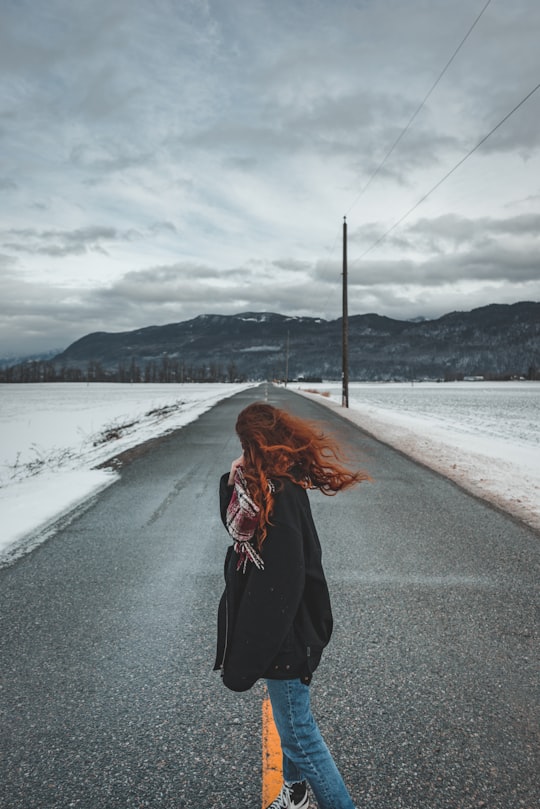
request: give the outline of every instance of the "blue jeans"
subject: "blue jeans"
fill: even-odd
[[[323,739],[311,712],[309,687],[297,679],[292,680],[266,680],[274,719],[280,737],[283,757],[283,772],[284,780],[292,783],[307,780],[312,788],[320,809],[355,809],[354,805],[341,776]]]

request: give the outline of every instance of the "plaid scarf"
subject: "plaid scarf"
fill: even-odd
[[[243,569],[245,574],[248,561],[253,563],[259,569],[264,569],[264,562],[251,543],[259,523],[259,508],[250,495],[247,483],[240,467],[236,468],[234,480],[234,488],[230,502],[227,509],[226,518],[226,527],[234,542],[234,549],[238,555],[237,570]]]

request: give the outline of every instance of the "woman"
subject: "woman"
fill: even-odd
[[[310,711],[309,683],[332,633],[332,613],[327,585],[321,563],[321,548],[312,516],[306,489],[318,489],[329,496],[369,478],[365,473],[348,471],[340,462],[337,445],[311,424],[267,403],[252,403],[240,413],[235,427],[244,452],[220,480],[221,517],[234,542],[228,550],[225,565],[226,586],[218,611],[218,645],[215,669],[221,669],[224,684],[233,691],[247,691],[259,678],[265,678],[282,749],[284,783],[281,792],[268,809],[308,808],[307,785],[308,781],[321,809],[355,809],[351,799]]]

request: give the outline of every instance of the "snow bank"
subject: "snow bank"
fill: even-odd
[[[0,385],[0,511],[2,518],[0,541],[0,560],[10,561],[46,537],[51,526],[118,478],[115,472],[96,467],[115,456],[146,441],[177,429],[194,420],[218,402],[246,388],[250,384],[172,384],[164,385],[74,384],[50,383],[52,384]]]
[[[509,513],[538,530],[540,524],[540,383],[531,382],[499,383],[419,383],[414,385],[403,383],[352,383],[349,388],[349,409],[341,407],[341,386],[334,383],[305,386],[318,394],[299,389],[299,393],[313,397],[360,426],[376,438],[451,479],[465,489]]]

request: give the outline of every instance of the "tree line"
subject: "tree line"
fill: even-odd
[[[180,360],[165,356],[158,360],[149,360],[141,366],[134,358],[128,363],[119,362],[115,368],[105,367],[100,361],[90,360],[84,368],[54,362],[53,360],[31,360],[0,369],[0,383],[76,382],[160,383],[221,383],[246,381],[246,376],[239,371],[233,360],[224,367],[218,363],[211,363],[199,365],[185,364]]]
[[[249,376],[239,370],[234,361],[230,361],[226,366],[213,362],[199,365],[187,364],[178,359],[164,355],[158,360],[149,360],[141,365],[134,358],[128,363],[119,362],[115,368],[106,367],[100,361],[91,360],[83,368],[56,362],[52,360],[30,360],[0,369],[0,383],[80,382],[155,383],[216,383],[245,382]],[[487,381],[501,381],[523,378],[531,380],[540,380],[540,368],[534,364],[529,366],[527,372],[504,373],[480,372],[479,376]],[[403,373],[398,376],[384,377],[385,381],[407,381],[429,378],[408,365],[403,367]],[[459,371],[447,370],[441,375],[434,374],[431,378],[446,382],[462,380],[471,376]],[[357,368],[352,375],[356,381],[368,381],[382,377],[364,374],[363,369]],[[302,375],[301,379],[305,382],[315,382],[322,381],[322,376]],[[267,376],[272,379],[284,379],[274,368]],[[340,377],[336,374],[328,379]]]

